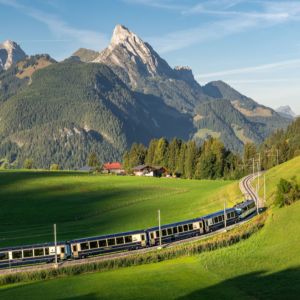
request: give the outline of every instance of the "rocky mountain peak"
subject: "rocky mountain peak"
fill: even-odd
[[[174,69],[175,72],[178,78],[184,81],[194,88],[195,89],[201,92],[203,92],[201,87],[200,85],[195,79],[191,69],[189,67],[185,66],[176,66]]]
[[[14,63],[23,57],[27,56],[25,52],[23,51],[18,43],[10,40],[8,40],[3,43],[4,44],[0,44],[0,68],[2,68],[6,70]]]
[[[284,106],[281,106],[275,110],[276,112],[285,114],[291,116],[295,118],[297,117],[297,114],[294,112],[292,110],[288,105]]]

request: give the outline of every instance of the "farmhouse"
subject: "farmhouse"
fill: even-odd
[[[118,162],[116,163],[105,163],[102,167],[101,173],[110,173],[112,172],[121,173],[122,169],[122,166]]]
[[[169,170],[166,168],[162,166],[154,166],[144,165],[140,165],[133,168],[131,169],[134,170],[134,175],[137,176],[157,177],[159,177],[163,174],[168,172]]]

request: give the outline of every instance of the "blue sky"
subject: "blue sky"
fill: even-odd
[[[214,80],[223,80],[240,92],[260,103],[273,108],[283,105],[289,105],[298,115],[300,112],[300,1],[259,1],[225,0],[202,1],[190,0],[183,1],[171,0],[87,0],[83,1],[73,0],[0,0],[0,44],[9,39],[18,42],[28,55],[47,53],[57,60],[63,60],[81,47],[100,51],[108,46],[115,26],[122,23],[145,41],[149,42],[158,53],[173,67],[177,65],[188,65],[201,85]]]

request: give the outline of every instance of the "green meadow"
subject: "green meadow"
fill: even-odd
[[[47,171],[0,170],[0,233],[0,247],[23,245],[38,243],[53,242],[53,224],[57,224],[57,237],[59,242],[71,239],[141,229],[158,225],[158,216],[157,211],[161,210],[161,223],[165,224],[197,217],[219,210],[223,209],[223,201],[222,197],[226,196],[226,205],[231,208],[241,195],[238,186],[238,182],[222,181],[190,180],[159,178],[142,178],[130,176],[97,175],[83,172]]]

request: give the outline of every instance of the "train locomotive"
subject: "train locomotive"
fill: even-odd
[[[225,227],[224,210],[223,210],[197,218],[164,225],[161,226],[161,232],[158,226],[142,230],[133,231],[72,240],[63,242],[58,242],[56,252],[54,243],[6,248],[0,248],[0,268],[16,267],[42,263],[51,263],[55,262],[55,252],[57,255],[57,261],[69,259],[81,259],[93,256],[138,249],[160,245],[160,233],[162,244],[170,243],[179,240],[187,239],[191,237],[202,235]],[[244,219],[256,211],[256,206],[254,200],[246,200],[237,204],[232,208],[226,209],[226,225],[229,226],[239,221]]]

